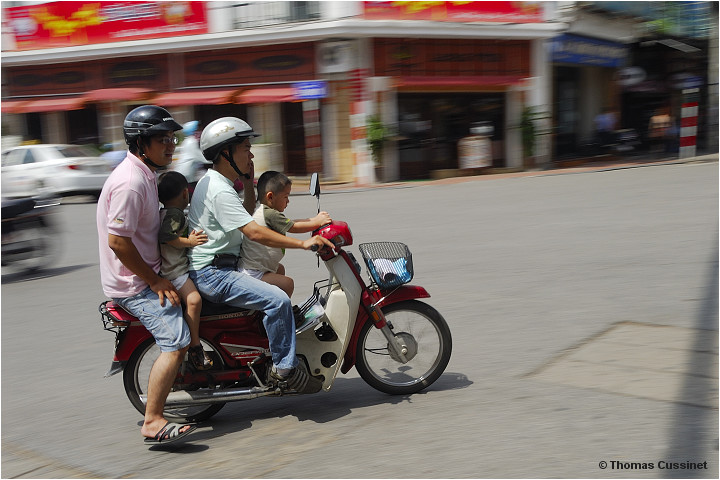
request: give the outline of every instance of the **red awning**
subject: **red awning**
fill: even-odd
[[[196,90],[178,91],[161,94],[152,99],[153,103],[165,107],[170,107],[188,105],[215,105],[232,103],[234,94],[238,89],[231,90]]]
[[[245,90],[235,99],[235,103],[241,104],[264,103],[291,102],[299,100],[295,96],[293,87],[268,87],[266,88],[260,88]]]
[[[62,111],[75,110],[84,108],[85,98],[83,97],[69,97],[65,98],[56,98],[38,99],[29,101],[23,105],[19,106],[19,111],[15,113],[47,112]]]
[[[10,114],[11,113],[23,113],[23,106],[30,102],[27,100],[3,100],[1,108],[2,113]]]
[[[426,76],[419,76],[417,77],[401,77],[395,79],[395,86],[400,89],[406,88],[410,89],[428,87],[436,89],[444,87],[457,88],[488,87],[504,87],[523,84],[526,77],[514,76],[459,76],[455,77],[445,76],[434,77]]]
[[[99,89],[86,92],[84,98],[89,102],[112,101],[130,101],[143,99],[149,96],[150,90],[142,88],[107,88],[105,89]]]

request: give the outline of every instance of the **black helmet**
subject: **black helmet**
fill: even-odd
[[[183,127],[175,121],[169,112],[163,108],[153,105],[145,105],[136,108],[129,112],[124,121],[123,130],[126,143],[130,145],[136,140],[138,136],[151,136],[162,132],[182,130]]]

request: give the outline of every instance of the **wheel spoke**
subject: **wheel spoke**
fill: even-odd
[[[418,301],[410,301],[392,305],[382,309],[388,321],[393,327],[393,332],[399,343],[407,347],[408,352],[402,360],[390,352],[387,340],[380,330],[369,324],[364,326],[360,336],[356,366],[360,374],[371,386],[387,393],[396,394],[414,393],[426,387],[437,379],[447,365],[451,351],[451,340],[450,333],[442,316],[430,306]]]

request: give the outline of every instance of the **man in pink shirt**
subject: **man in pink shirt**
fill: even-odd
[[[160,225],[159,204],[155,172],[171,163],[177,140],[173,132],[182,128],[165,109],[150,104],[133,109],[125,118],[123,130],[129,149],[127,156],[107,179],[97,204],[97,223],[99,242],[101,279],[104,293],[140,320],[153,336],[161,352],[151,370],[147,392],[145,417],[141,432],[148,444],[167,443],[180,439],[194,430],[195,426],[172,423],[164,419],[163,411],[167,396],[190,343],[190,334],[185,321],[178,292],[169,280],[158,276],[161,260],[157,238]]]

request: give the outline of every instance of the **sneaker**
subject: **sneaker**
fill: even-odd
[[[275,366],[272,367],[270,374],[271,380],[275,383],[286,383],[286,388],[301,394],[309,394],[319,392],[322,388],[322,382],[308,373],[304,364],[301,360],[296,368],[291,370],[288,374],[284,375],[279,374]]]
[[[189,348],[188,353],[189,358],[191,362],[195,369],[200,370],[205,370],[210,369],[213,365],[213,361],[203,349],[202,345],[198,345]]]

